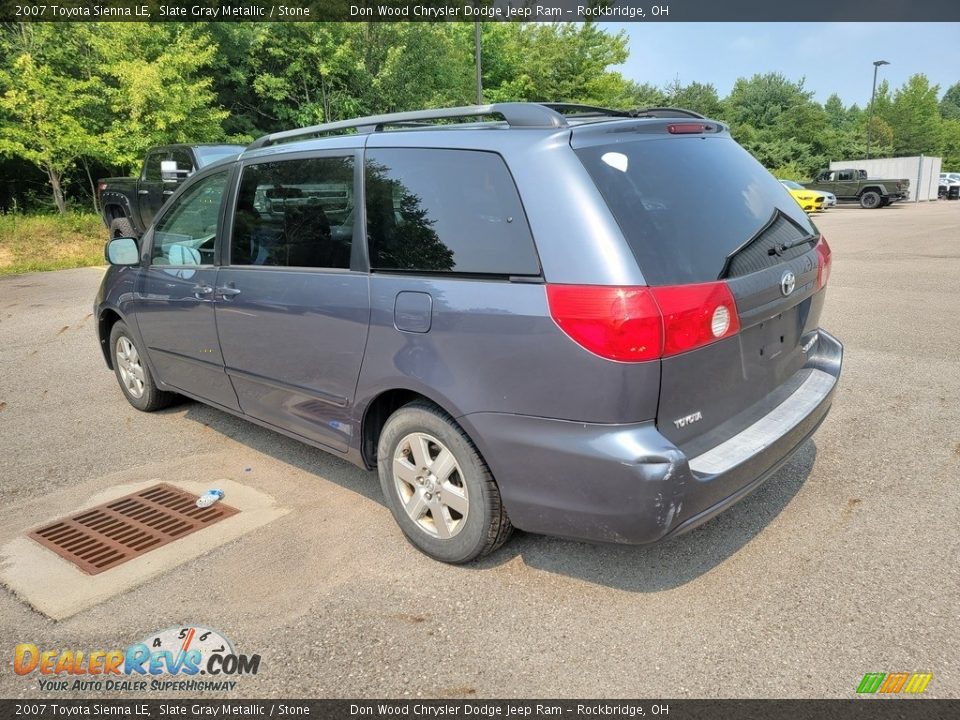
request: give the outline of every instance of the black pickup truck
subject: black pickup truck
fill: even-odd
[[[136,177],[108,178],[99,180],[97,185],[104,221],[110,232],[110,237],[140,237],[150,224],[154,216],[178,187],[180,183],[199,169],[220,160],[235,156],[244,150],[244,146],[223,144],[181,144],[156,147],[147,152],[140,174]]]

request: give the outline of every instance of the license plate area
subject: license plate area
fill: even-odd
[[[750,327],[741,333],[741,345],[746,378],[769,382],[778,380],[795,371],[802,363],[802,354],[799,347],[802,330],[800,318],[799,306],[795,306]]]

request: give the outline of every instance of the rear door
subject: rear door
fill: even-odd
[[[217,326],[225,365],[245,413],[340,451],[347,451],[352,433],[350,414],[366,340],[370,313],[369,278],[354,201],[360,163],[358,150],[345,149],[279,159],[262,158],[244,164],[235,203],[231,236],[217,280]]]
[[[836,180],[832,183],[832,187],[830,191],[839,196],[854,197],[858,194],[861,184],[859,179],[852,170],[840,170],[835,173]]]
[[[590,134],[579,143],[574,132],[574,146],[617,220],[649,286],[681,286],[725,280],[734,296],[741,326],[739,334],[663,359],[657,425],[662,434],[683,446],[703,437],[738,431],[790,389],[805,361],[804,343],[817,325],[823,295],[815,291],[818,269],[814,247],[819,233],[785,188],[726,134],[673,135],[648,131],[632,139],[628,133],[613,145],[609,135]],[[711,182],[692,193],[689,177],[709,177]]]

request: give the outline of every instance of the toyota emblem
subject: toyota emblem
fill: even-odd
[[[787,271],[782,275],[780,283],[780,288],[783,296],[789,296],[795,288],[796,282],[796,277],[792,271]]]

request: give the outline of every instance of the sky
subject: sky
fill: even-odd
[[[616,68],[632,80],[661,86],[678,78],[683,85],[694,81],[714,84],[721,98],[727,95],[738,77],[749,77],[756,73],[779,72],[794,81],[806,76],[805,87],[815,93],[816,100],[822,103],[835,91],[847,105],[855,102],[862,107],[869,101],[873,78],[873,60],[887,60],[892,64],[879,68],[878,83],[886,78],[894,90],[915,73],[923,72],[933,84],[940,84],[940,96],[950,86],[960,81],[960,23],[703,23],[666,22],[662,23],[603,23],[609,32],[627,31],[631,55],[624,65]]]

